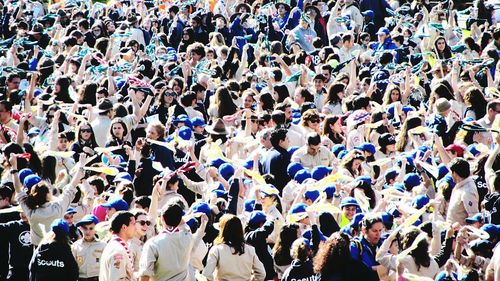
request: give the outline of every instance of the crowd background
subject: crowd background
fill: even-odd
[[[367,280],[500,280],[500,119],[500,31],[497,2],[373,0],[312,1],[308,0],[269,1],[213,0],[165,1],[124,0],[105,3],[75,0],[61,1],[1,0],[0,59],[0,144],[1,150],[0,221],[0,280]]]

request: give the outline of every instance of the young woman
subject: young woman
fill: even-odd
[[[79,125],[77,132],[77,138],[74,143],[70,147],[70,151],[74,151],[73,159],[78,162],[79,154],[85,152],[89,157],[94,155],[95,153],[93,150],[98,147],[93,130],[93,129],[88,122],[84,122]]]
[[[214,240],[214,245],[209,252],[206,265],[203,271],[203,275],[209,280],[222,280],[245,281],[250,279],[255,280],[264,280],[265,276],[265,269],[262,263],[257,256],[253,247],[244,242],[243,227],[240,219],[234,215],[226,214],[220,218],[220,229],[218,237]],[[215,271],[218,276],[213,276]]]
[[[168,120],[171,115],[169,112],[169,108],[173,106],[177,109],[179,104],[176,98],[177,94],[169,87],[165,86],[160,89],[155,102],[149,109],[149,117],[157,114],[159,119],[162,124],[166,124]],[[174,116],[178,116],[175,113],[174,111]]]
[[[323,139],[328,139],[327,143],[329,143],[330,147],[336,144],[344,144],[345,146],[346,140],[342,130],[342,118],[338,115],[329,115],[324,119],[322,129],[322,135]]]
[[[108,147],[121,146],[121,148],[113,151],[114,155],[115,154],[121,155],[127,162],[129,157],[126,152],[125,146],[133,147],[133,145],[127,140],[128,130],[126,125],[124,121],[120,118],[114,118],[111,123],[110,132],[109,130],[108,140],[105,146]]]
[[[343,114],[342,107],[342,100],[345,96],[345,90],[346,86],[342,83],[334,83],[329,87],[327,96],[325,101],[325,105],[323,109],[323,112],[328,113],[335,115],[339,115]]]
[[[313,132],[320,133],[320,126],[321,120],[318,112],[314,109],[310,109],[306,111],[305,111],[302,116],[300,125],[304,131],[304,136],[305,136],[309,133]]]
[[[486,115],[487,100],[485,98],[481,90],[476,87],[471,87],[465,92],[464,97],[464,101],[467,108],[465,109],[464,118],[468,118],[469,117],[475,120],[479,120]]]
[[[282,226],[278,239],[273,248],[273,253],[274,267],[280,281],[285,271],[291,264],[293,260],[291,256],[290,249],[293,242],[300,236],[299,229],[299,225],[293,223]]]
[[[313,269],[313,264],[311,258],[312,251],[310,246],[310,242],[304,238],[300,238],[295,241],[292,245],[290,250],[293,260],[291,265],[285,272],[281,280],[283,281],[302,280],[314,280],[316,276]]]
[[[442,36],[440,36],[436,38],[434,42],[434,52],[438,57],[440,59],[449,59],[453,57],[452,52],[450,47],[447,43],[445,38]]]
[[[231,115],[237,112],[238,108],[234,103],[233,98],[228,88],[223,86],[218,88],[215,93],[214,99],[214,103],[211,103],[211,105],[208,109],[207,113],[212,119],[221,118],[225,116]]]
[[[355,178],[359,176],[363,175],[362,162],[366,160],[361,151],[356,150],[354,150],[345,155],[341,162],[339,172],[345,175],[354,179]]]
[[[54,89],[52,95],[56,96],[55,97],[55,100],[60,102],[67,103],[72,103],[74,102],[70,96],[69,93],[69,89],[71,85],[71,81],[70,78],[66,77],[62,76],[64,77],[59,77],[55,82]]]

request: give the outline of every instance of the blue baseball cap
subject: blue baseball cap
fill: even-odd
[[[304,213],[308,212],[306,210],[308,206],[304,203],[299,203],[292,206],[293,207],[289,210],[289,214],[295,214]]]
[[[354,230],[359,230],[359,226],[362,221],[363,220],[365,215],[362,213],[358,213],[354,215],[350,223],[349,222],[350,227],[356,229]]]
[[[32,174],[27,176],[26,176],[23,181],[23,185],[30,190],[31,190],[32,187],[42,181],[42,180],[39,176]]]
[[[392,179],[395,179],[399,174],[399,172],[395,169],[390,169],[386,171],[384,175],[385,181],[388,182]]]
[[[405,191],[404,184],[399,182],[395,183],[392,187],[394,189],[400,192],[404,193]]]
[[[331,198],[333,197],[336,190],[336,187],[332,185],[330,186],[328,186],[323,190],[326,194],[327,198]]]
[[[195,117],[191,119],[192,126],[194,127],[198,126],[205,127],[206,125],[206,124],[203,118],[199,117]]]
[[[366,189],[370,189],[371,187],[372,180],[371,177],[367,176],[360,176],[356,178],[355,181],[357,183],[357,187],[362,187]]]
[[[269,196],[275,194],[279,194],[279,190],[274,186],[271,184],[267,184],[260,187],[260,191],[261,195],[265,196]]]
[[[308,240],[312,240],[312,229],[307,229],[302,235],[302,237]],[[326,241],[327,239],[327,237],[318,229],[320,241]]]
[[[50,226],[51,230],[52,231],[57,234],[61,234],[68,235],[70,231],[70,227],[68,223],[63,219],[55,219],[51,224]]]
[[[40,130],[39,128],[35,127],[34,127],[29,130],[27,135],[30,137],[34,135],[39,135],[41,131]]]
[[[332,147],[332,152],[337,158],[338,156],[338,155],[341,151],[346,150],[346,147],[342,144],[337,144]]]
[[[320,195],[320,194],[319,190],[309,190],[304,193],[304,195],[305,199],[309,199],[313,202],[315,202]]]
[[[226,163],[223,159],[219,158],[214,158],[216,159],[211,159],[208,161],[207,162],[208,166],[212,166],[218,168],[223,164]]]
[[[395,207],[392,207],[392,208],[388,210],[389,215],[390,214],[395,218],[401,217],[402,214],[401,213],[397,208],[398,207],[393,206]]]
[[[385,27],[381,27],[376,34],[379,35],[389,35],[390,33],[389,29]]]
[[[458,280],[458,274],[456,272],[452,272],[451,274],[452,276],[451,278],[449,277],[447,272],[446,271],[442,271],[436,276],[435,281],[443,281],[454,280]]]
[[[312,178],[319,181],[325,177],[333,171],[333,168],[328,167],[323,165],[319,165],[319,166],[314,167],[311,172],[311,174]]]
[[[410,174],[406,174],[403,181],[406,190],[411,190],[413,187],[418,186],[421,184],[421,180],[419,175],[416,173],[408,173]]]
[[[28,176],[33,174],[33,171],[32,170],[28,168],[24,168],[19,171],[19,179],[21,183],[24,183],[24,179]]]
[[[177,126],[179,122],[180,123],[184,123],[185,126],[192,127],[191,121],[187,115],[185,114],[179,114],[173,121],[174,125]]]
[[[234,175],[235,171],[235,170],[232,164],[228,163],[223,163],[225,164],[220,165],[218,169],[219,173],[226,181]]]
[[[102,207],[107,208],[113,208],[117,210],[118,211],[127,211],[129,207],[128,203],[124,200],[120,198],[116,198],[112,200],[107,202],[107,203],[101,205]]]
[[[348,151],[347,150],[344,150],[340,151],[337,157],[338,159],[342,160],[348,153]]]
[[[91,223],[98,224],[99,222],[99,221],[97,217],[93,215],[85,215],[82,219],[75,224],[77,228],[78,227],[84,225],[93,224]]]
[[[302,184],[306,179],[311,178],[311,174],[305,169],[302,169],[295,174],[294,179],[296,181],[300,184]]]
[[[442,178],[436,182],[436,186],[439,188],[444,188],[446,184],[449,188],[453,188],[455,187],[455,183],[451,175],[449,173]]]
[[[197,202],[199,203],[195,203],[192,207],[192,213],[203,213],[208,216],[212,213],[212,211],[210,207],[207,203],[203,202]]]
[[[227,194],[227,192],[223,190],[215,189],[217,190],[213,190],[212,193],[216,195],[217,198],[222,198],[226,196]]]
[[[261,223],[265,222],[267,218],[265,213],[262,211],[252,211],[249,217],[248,225],[251,226],[256,226]]]
[[[64,214],[64,215],[68,215],[77,213],[76,209],[71,207],[69,208],[68,208]]]
[[[349,206],[353,206],[360,207],[360,206],[356,199],[352,197],[346,197],[344,198],[343,198],[340,204],[340,206],[341,208]]]
[[[380,215],[381,218],[383,223],[387,228],[387,229],[391,229],[393,225],[393,216],[388,212],[381,212]]]
[[[363,12],[362,11],[362,15],[365,17],[369,17],[367,18],[373,19],[374,17],[374,12],[371,10],[367,10]]]
[[[192,129],[186,126],[184,126],[180,128],[178,132],[178,135],[182,140],[187,141],[191,140],[193,132],[192,133]]]
[[[482,223],[484,221],[483,217],[481,213],[478,213],[471,217],[465,219],[466,223],[468,224],[472,224],[478,222]]]
[[[415,209],[420,209],[426,205],[430,201],[429,197],[426,196],[428,195],[420,195],[413,199],[412,203],[412,207],[417,208]]]
[[[358,149],[362,151],[368,152],[372,154],[375,154],[376,150],[376,146],[371,143],[367,143],[367,142],[353,148]]]
[[[484,224],[480,229],[488,233],[490,237],[488,240],[490,240],[490,241],[496,238],[498,238],[499,235],[500,237],[500,227],[499,225],[489,224]]]
[[[442,163],[440,164],[439,164],[437,168],[438,170],[438,179],[440,179],[444,177],[445,175],[449,173],[449,170],[447,166],[445,165],[447,164]]]
[[[253,159],[248,159],[243,165],[244,168],[249,169],[253,169],[254,162]]]
[[[253,211],[255,207],[256,201],[255,199],[246,199],[244,202],[244,208],[245,212],[251,212]]]
[[[129,173],[125,172],[121,172],[117,174],[114,179],[113,182],[132,182],[132,177]]]
[[[292,162],[288,165],[287,170],[287,172],[290,177],[293,178],[295,177],[296,173],[304,168],[302,164],[298,162]]]

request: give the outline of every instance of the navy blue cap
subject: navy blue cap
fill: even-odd
[[[212,166],[218,168],[223,164],[226,163],[223,159],[219,158],[217,158],[209,160],[207,164],[208,166]]]
[[[191,140],[193,132],[192,133],[192,129],[186,126],[184,126],[180,128],[178,132],[178,135],[182,140],[187,141]]]
[[[478,213],[471,217],[465,219],[465,220],[467,224],[472,224],[477,222],[481,222],[481,224],[484,220],[483,217],[481,213]]]
[[[24,183],[24,179],[28,176],[33,174],[33,171],[32,170],[28,168],[24,168],[19,171],[19,178],[21,183]]]
[[[439,163],[437,170],[438,168],[438,179],[440,179],[444,177],[445,175],[449,173],[449,170],[447,166],[445,165],[447,164],[442,163],[440,165]]]
[[[401,213],[397,208],[398,207],[393,207],[387,211],[389,212],[387,213],[391,214],[392,217],[396,218],[401,217],[402,214]]]
[[[384,225],[387,226],[388,229],[391,229],[393,224],[393,216],[388,212],[382,212],[381,211],[380,216]]]
[[[251,226],[257,226],[261,223],[265,222],[267,218],[265,213],[262,211],[252,211],[249,217],[248,225]]]
[[[68,215],[77,213],[76,209],[71,207],[69,208],[68,208],[64,214],[64,215]]]
[[[85,215],[82,219],[75,224],[77,228],[78,227],[84,225],[93,224],[91,223],[98,224],[99,222],[99,221],[97,217],[93,215]]]
[[[394,189],[398,191],[403,193],[405,192],[405,188],[403,183],[398,182],[396,183],[391,187]]]
[[[132,177],[129,173],[125,172],[121,172],[117,174],[114,179],[113,182],[132,182]]]
[[[368,152],[372,154],[375,154],[376,150],[376,146],[371,143],[367,143],[367,142],[353,148],[358,149],[362,151]]]
[[[186,125],[184,126],[192,127],[191,121],[187,115],[185,114],[181,114],[176,117],[173,122],[176,127],[178,124],[179,123],[183,123]]]
[[[129,206],[127,202],[120,198],[116,198],[106,203],[101,205],[102,206],[106,208],[113,208],[117,210],[118,211],[124,211],[128,210]]]
[[[244,168],[249,169],[251,169],[249,170],[253,169],[253,165],[254,163],[253,159],[248,159],[248,161],[247,159],[243,165]]]
[[[63,219],[55,219],[51,224],[50,226],[51,230],[57,234],[61,234],[68,235],[70,231],[70,227],[68,223]]]
[[[293,178],[295,177],[296,173],[304,168],[302,164],[298,162],[292,162],[288,165],[287,170],[287,172],[290,177]]]
[[[328,167],[323,165],[319,165],[319,166],[314,167],[311,172],[311,174],[312,178],[319,181],[325,177],[333,171],[333,168]]]
[[[300,148],[301,147],[297,146],[290,146],[287,151],[288,151],[290,155],[294,155],[292,154]]]
[[[340,151],[337,157],[337,158],[342,159],[348,154],[348,151],[347,150],[344,150]]]
[[[311,174],[305,169],[302,169],[295,174],[294,179],[296,181],[301,184],[303,183],[306,179],[311,178]]]
[[[304,203],[299,203],[292,206],[293,207],[289,210],[289,214],[295,214],[302,213],[306,212],[306,210],[308,206]]]
[[[226,181],[234,175],[235,171],[235,170],[232,164],[228,163],[223,163],[225,164],[220,165],[218,169],[219,173]]]
[[[203,118],[199,117],[195,117],[191,119],[191,122],[193,127],[200,126],[204,127],[206,124]]]
[[[195,203],[192,207],[192,213],[203,213],[208,216],[212,213],[212,211],[210,207],[207,203],[203,202],[197,202],[199,203]]]
[[[420,209],[426,205],[430,201],[429,197],[426,196],[428,195],[418,195],[412,202],[412,207],[417,208],[415,209]]]
[[[353,206],[360,207],[360,206],[356,199],[352,197],[347,197],[343,198],[340,204],[341,209],[342,207]]]
[[[332,152],[337,158],[338,156],[338,154],[342,151],[346,150],[346,147],[342,144],[337,144],[332,147]]]
[[[313,202],[315,202],[320,195],[320,192],[317,190],[309,190],[304,193],[304,195],[305,199],[309,199]]]
[[[23,185],[29,190],[35,185],[42,181],[42,180],[39,176],[32,174],[30,175],[29,175],[24,178]]]
[[[449,188],[453,188],[455,187],[455,183],[451,175],[449,173],[442,178],[436,182],[436,186],[441,189],[445,187],[446,184]]]
[[[389,29],[386,27],[381,27],[376,34],[379,35],[386,34],[384,35],[389,35],[390,33]]]
[[[404,178],[404,185],[406,189],[407,190],[411,190],[412,188],[421,184],[421,180],[419,175],[416,173],[408,173],[410,174],[406,174]]]
[[[302,237],[308,240],[312,240],[312,229],[307,229],[302,235]],[[321,241],[326,241],[327,239],[327,237],[319,230],[318,229],[320,240]]]
[[[359,230],[360,223],[361,223],[364,218],[365,215],[362,213],[358,213],[354,215],[349,225],[350,228],[354,228],[355,230]]]
[[[331,198],[333,197],[336,190],[336,187],[332,185],[331,186],[327,186],[324,190],[324,191],[326,194],[327,198]]]
[[[213,190],[212,193],[216,195],[217,198],[222,198],[226,197],[227,193],[226,191],[217,189],[215,190]]]
[[[244,208],[245,212],[252,212],[254,210],[256,201],[255,199],[246,199],[244,202]]]
[[[390,169],[386,171],[384,175],[385,181],[388,182],[392,179],[395,179],[399,174],[400,173],[396,170],[394,169]]]

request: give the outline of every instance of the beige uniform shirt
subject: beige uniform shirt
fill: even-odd
[[[467,217],[471,217],[479,212],[478,207],[478,203],[479,197],[473,178],[469,177],[458,184],[453,189],[448,208],[447,215],[447,222],[452,224],[458,222],[462,225],[466,225],[465,220]]]
[[[291,162],[298,162],[302,164],[306,169],[312,170],[316,166],[320,165],[324,165],[328,167],[333,163],[334,157],[333,153],[323,146],[321,146],[319,151],[316,155],[312,155],[307,153],[307,146],[302,146],[293,154],[291,158]]]
[[[128,256],[126,249],[117,241],[112,240],[107,243],[102,254],[99,266],[100,266],[99,279],[101,281],[129,281],[134,280],[133,275],[133,266]]]
[[[240,255],[234,254],[234,249],[225,244],[220,244],[212,247],[208,254],[207,263],[203,271],[203,275],[210,281],[215,279],[221,281],[233,281],[264,280],[266,274],[264,266],[257,256],[254,247],[245,244],[244,254]]]
[[[71,245],[71,249],[79,268],[79,278],[99,277],[99,265],[102,253],[107,243],[97,240],[91,241],[93,242],[88,242],[81,238]]]
[[[193,236],[187,225],[182,225],[178,231],[174,232],[162,232],[146,242],[143,248],[140,261],[139,276],[147,276],[154,277],[156,281],[162,281],[166,280],[177,281],[194,280],[194,276],[190,276],[188,268],[189,268],[190,256],[193,245]]]

